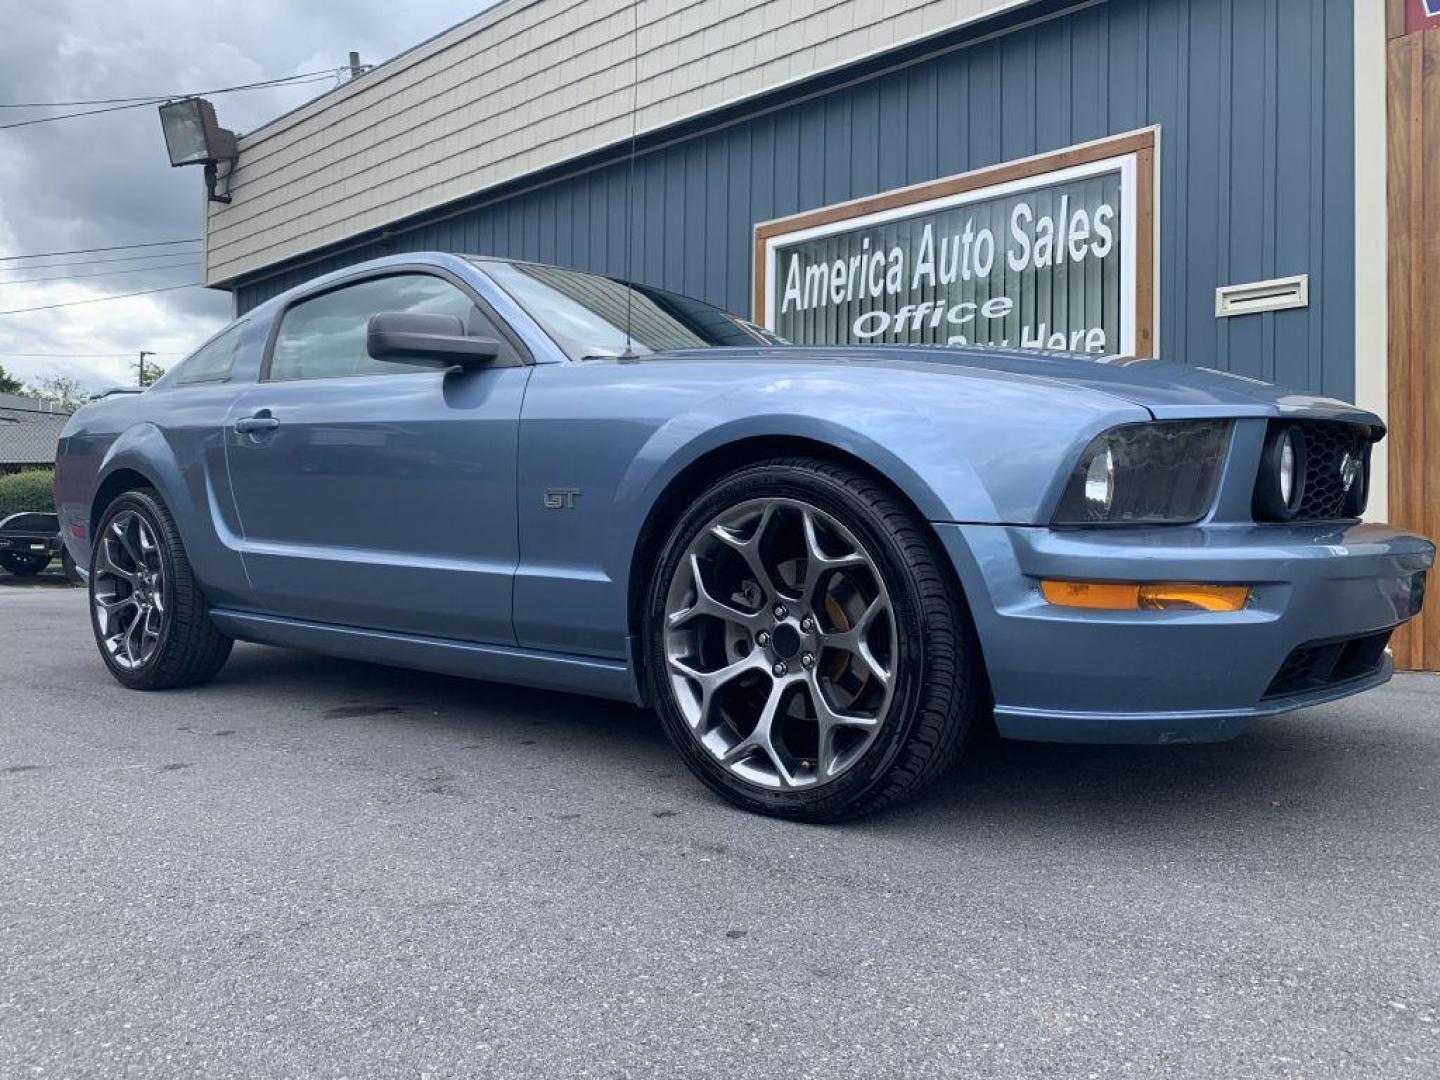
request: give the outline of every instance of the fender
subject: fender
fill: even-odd
[[[164,435],[154,423],[142,422],[129,427],[112,442],[96,471],[92,501],[111,476],[122,470],[129,470],[142,476],[155,488],[170,510],[187,546],[193,531],[193,509],[182,478],[182,471]],[[99,515],[99,508],[92,505],[90,512],[92,529]]]
[[[713,451],[753,438],[788,437],[804,439],[830,446],[865,462],[893,483],[931,520],[948,520],[950,505],[967,503],[964,490],[968,484],[982,517],[993,516],[994,510],[967,464],[958,463],[951,477],[924,475],[887,448],[878,435],[883,428],[914,430],[922,421],[896,411],[887,415],[886,421],[857,428],[841,419],[804,412],[756,412],[749,401],[726,401],[730,415],[718,421],[712,413],[709,427],[697,433],[681,419],[659,428],[630,466],[617,492],[617,502],[644,507],[642,521],[676,477]],[[939,493],[935,480],[946,494]]]
[[[139,422],[125,429],[110,445],[96,471],[96,483],[89,495],[92,504],[86,509],[92,536],[99,512],[93,501],[108,479],[123,470],[139,474],[156,490],[174,519],[192,569],[200,585],[213,602],[222,603],[249,592],[237,539],[221,510],[230,500],[229,491],[216,492],[203,462],[194,462],[189,469],[182,467],[164,433],[152,422]]]
[[[1047,397],[1033,387],[946,376],[907,381],[922,384],[919,392],[876,389],[824,374],[804,374],[762,385],[748,384],[710,398],[657,428],[632,461],[616,494],[620,506],[644,505],[641,522],[674,478],[703,456],[726,445],[757,436],[797,436],[830,445],[869,464],[905,494],[926,519],[935,522],[1030,524],[1039,520],[1058,481],[1054,455],[1035,456],[999,451],[1030,430],[1052,447],[1058,433],[1068,437],[1075,455],[1099,432],[1114,424],[1149,419],[1148,410],[1096,392]],[[966,416],[966,423],[937,423],[936,416]]]
[[[750,438],[790,436],[834,447],[866,463],[898,488],[928,521],[1025,524],[1036,519],[1062,479],[1054,449],[1057,439],[1073,441],[1075,457],[1090,438],[1111,424],[1150,417],[1145,408],[1096,390],[1064,390],[1010,377],[923,368],[889,380],[818,362],[765,366],[728,358],[722,363],[694,359],[536,369],[526,396],[519,483],[522,553],[514,591],[514,623],[518,642],[527,647],[613,657],[626,655],[625,636],[630,633],[631,588],[641,534],[665,493],[708,453]],[[542,495],[555,483],[584,493],[562,515],[542,508]],[[1047,448],[1045,453],[1016,452],[1027,445]],[[578,549],[571,538],[579,532],[587,539]]]

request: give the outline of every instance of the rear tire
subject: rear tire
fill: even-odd
[[[226,662],[234,642],[216,628],[208,616],[208,604],[195,579],[172,516],[153,489],[143,488],[122,493],[106,507],[96,534],[88,588],[92,625],[102,658],[117,681],[134,690],[162,690],[202,684],[212,678]]]
[[[0,566],[15,576],[35,576],[42,572],[50,562],[50,557],[46,555],[35,555],[12,552],[0,553]]]
[[[682,515],[665,544],[650,581],[644,633],[649,689],[668,736],[692,771],[724,798],[750,811],[821,823],[861,816],[913,796],[953,765],[975,726],[986,691],[984,673],[967,610],[929,528],[887,486],[856,470],[821,460],[787,459],[748,466],[720,479]]]

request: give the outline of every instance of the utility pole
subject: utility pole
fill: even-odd
[[[156,355],[153,351],[140,350],[138,362],[138,384],[142,389],[147,385],[145,379],[145,359],[147,356]]]
[[[348,58],[349,73],[350,71],[349,81],[353,81],[358,78],[369,70],[369,65],[365,65],[361,63],[359,51],[350,51]]]

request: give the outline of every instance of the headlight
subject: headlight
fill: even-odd
[[[1258,521],[1290,521],[1300,508],[1305,489],[1307,460],[1307,447],[1303,431],[1296,425],[1271,426],[1263,448],[1254,501],[1254,514]]]
[[[1299,465],[1301,458],[1299,431],[1292,429],[1285,432],[1280,441],[1280,455],[1278,465],[1278,484],[1280,497],[1287,507],[1293,508],[1298,501],[1297,497],[1303,483],[1299,475]]]
[[[1084,488],[1084,500],[1086,513],[1095,519],[1103,519],[1109,512],[1114,500],[1114,456],[1107,443],[1091,459],[1086,468]]]
[[[1188,523],[1204,517],[1213,504],[1232,428],[1230,421],[1164,421],[1154,423],[1125,425],[1111,429],[1094,439],[1082,454],[1066,486],[1052,523],[1063,525]]]

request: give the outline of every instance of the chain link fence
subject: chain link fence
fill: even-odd
[[[9,471],[22,467],[55,464],[58,437],[70,415],[39,399],[0,394],[0,472]]]

